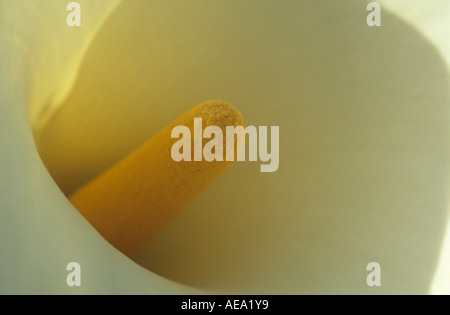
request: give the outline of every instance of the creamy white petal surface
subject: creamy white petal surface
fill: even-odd
[[[238,107],[249,125],[280,125],[280,170],[272,174],[259,174],[259,163],[237,163],[135,258],[150,271],[142,269],[112,249],[81,219],[52,181],[34,149],[25,109],[30,100],[30,78],[41,75],[43,66],[29,70],[20,49],[9,55],[6,43],[1,45],[1,123],[0,240],[0,245],[2,292],[38,291],[72,293],[64,284],[66,263],[75,260],[87,267],[81,292],[179,293],[189,289],[155,275],[155,273],[209,293],[429,293],[434,279],[446,273],[442,251],[449,211],[449,98],[448,49],[439,24],[430,27],[431,18],[442,17],[444,2],[436,1],[432,9],[423,11],[422,1],[410,1],[412,10],[386,4],[395,12],[382,11],[382,28],[369,28],[366,24],[366,2],[348,0],[345,5],[336,1],[180,1],[133,1],[120,2],[90,43],[72,91],[60,105],[46,126],[36,131],[36,141],[46,165],[66,193],[108,167],[191,106],[208,99],[224,99]],[[382,265],[382,287],[366,287],[366,265],[373,260]],[[69,85],[73,55],[68,55],[60,74],[56,67],[47,76],[64,75],[62,89]],[[45,95],[58,95],[58,78]],[[434,281],[433,292],[445,292],[444,283]],[[46,104],[44,96],[32,104]]]
[[[9,49],[9,53],[19,58],[26,62],[26,71],[30,71],[27,76],[29,90],[27,97],[28,114],[36,131],[45,124],[70,91],[81,59],[102,23],[112,10],[116,7],[120,0],[90,1],[83,0],[78,2],[83,9],[82,28],[72,28],[67,26],[66,17],[69,12],[65,9],[69,2],[57,0],[31,1],[27,0],[18,0],[14,1],[2,0],[0,4],[0,12],[1,16],[0,25],[0,38],[4,52]]]
[[[447,63],[447,66],[450,67],[450,43],[448,39],[450,34],[450,3],[445,0],[435,0],[424,2],[404,0],[394,1],[380,0],[382,6],[388,8],[396,14],[401,17],[418,30],[435,45],[436,49],[440,52]],[[440,293],[450,294],[450,216],[448,220],[446,237],[442,247],[442,251],[438,269],[435,275],[431,292],[439,294]]]
[[[96,26],[117,1],[80,1],[87,13],[84,17],[85,28],[79,33],[72,34],[65,26],[65,1],[13,1],[5,0],[0,2],[0,151],[0,293],[37,293],[41,294],[54,293],[147,293],[151,294],[190,293],[195,291],[161,278],[139,267],[114,249],[79,215],[53,181],[41,161],[35,147],[28,117],[39,126],[43,114],[42,110],[46,105],[53,106],[49,101],[57,99],[68,84],[78,58]],[[66,265],[73,261],[80,263],[82,270],[82,288],[70,288],[66,283]]]
[[[406,21],[412,26],[418,30],[431,41],[444,57],[450,66],[450,42],[448,41],[450,20],[450,3],[445,0],[431,0],[426,2],[420,1],[398,0],[399,1],[379,0],[383,8],[387,8]]]

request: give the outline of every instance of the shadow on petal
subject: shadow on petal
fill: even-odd
[[[205,1],[192,3],[184,1],[122,2],[103,28],[89,51],[72,94],[41,137],[41,155],[56,180],[67,193],[111,165],[189,107],[207,99],[225,99],[240,109],[248,125],[280,125],[280,170],[272,174],[259,173],[259,163],[237,163],[136,257],[136,261],[158,274],[186,284],[220,293],[427,293],[438,259],[448,211],[449,137],[449,101],[447,68],[435,49],[411,27],[387,12],[383,12],[383,27],[370,29],[365,23],[365,3],[351,0],[344,5],[333,1]],[[382,265],[382,287],[375,289],[366,286],[366,265],[373,260]]]

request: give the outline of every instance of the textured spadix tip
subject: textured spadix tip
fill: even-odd
[[[222,101],[215,100],[211,100],[198,105],[198,118],[202,118],[204,122],[205,126],[217,126],[223,129],[227,126],[244,126],[244,122],[243,118],[241,114],[234,106],[229,103]]]
[[[207,187],[211,184],[231,165],[232,161],[195,161],[174,161],[171,156],[171,148],[178,139],[172,138],[171,134],[174,127],[183,126],[188,127],[192,134],[191,141],[193,147],[196,138],[194,129],[195,119],[202,118],[202,130],[209,126],[219,127],[225,136],[227,126],[245,126],[242,116],[237,109],[230,104],[222,101],[207,101],[192,108],[183,114],[156,134],[138,149],[130,154],[114,166],[74,193],[70,198],[71,202],[92,225],[113,245],[127,255],[133,254],[164,228],[168,224],[191,202]],[[204,144],[210,140],[205,138],[199,141]],[[235,137],[234,145],[238,143]]]

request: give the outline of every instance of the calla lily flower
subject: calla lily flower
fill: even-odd
[[[360,294],[449,293],[450,235],[449,211],[450,139],[450,111],[449,78],[450,50],[448,36],[450,7],[447,1],[378,1],[382,8],[382,26],[370,28],[366,23],[368,1],[271,1],[267,0],[161,1],[80,0],[82,26],[67,26],[66,0],[0,0],[0,293],[119,294],[268,294],[355,293]],[[259,162],[236,162],[185,209],[177,218],[136,253],[126,256],[107,242],[70,202],[69,195],[107,170],[193,106],[209,99],[224,99],[237,107],[249,126],[280,126],[280,168],[274,173],[259,173]],[[77,261],[82,269],[82,287],[68,287],[66,264]],[[381,267],[381,287],[368,287],[366,265],[377,261]]]

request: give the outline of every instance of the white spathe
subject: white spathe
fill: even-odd
[[[16,1],[2,0],[0,4],[0,172],[0,294],[20,294],[27,293],[50,294],[142,293],[153,294],[190,293],[195,291],[162,278],[139,267],[109,245],[76,211],[53,181],[36,151],[28,116],[37,130],[58,104],[50,101],[62,98],[74,75],[77,65],[92,36],[105,17],[118,2],[114,0],[80,1],[85,11],[84,20],[85,28],[75,31],[64,26],[66,13],[63,1],[56,0],[36,1]],[[73,260],[81,264],[82,278],[80,288],[72,288],[66,285],[66,266]]]
[[[450,3],[445,0],[435,0],[429,1],[425,4],[419,1],[400,0],[396,1],[380,0],[381,4],[402,18],[419,31],[431,42],[442,55],[446,62],[450,70],[450,43],[449,39],[450,19]],[[436,272],[431,290],[432,293],[441,294],[450,294],[450,216],[447,221],[447,231],[445,239],[442,245],[441,258]]]
[[[280,170],[273,174],[260,174],[256,164],[238,163],[184,212],[181,216],[136,257],[137,261],[159,274],[211,293],[429,293],[442,250],[448,213],[449,139],[449,107],[448,72],[439,43],[431,37],[431,28],[412,27],[390,13],[383,11],[382,28],[367,28],[365,2],[348,0],[345,6],[335,1],[215,1],[137,1],[105,4],[105,12],[117,5],[93,39],[83,36],[66,57],[41,59],[33,55],[46,55],[52,45],[36,46],[30,37],[18,36],[25,47],[30,39],[33,53],[22,47],[10,55],[8,41],[2,43],[0,163],[0,236],[0,260],[1,292],[182,293],[192,290],[145,271],[115,251],[78,215],[48,175],[35,150],[26,117],[26,107],[35,127],[37,144],[49,170],[67,192],[116,161],[186,109],[207,99],[220,98],[237,105],[249,125],[280,125]],[[82,56],[84,51],[77,48],[90,43],[72,91],[64,102],[50,102],[52,115],[42,114],[48,100],[59,99],[59,81],[64,88],[71,86],[75,56]],[[30,21],[20,24],[21,33],[43,34],[71,47],[68,30],[53,33],[54,26],[42,30]],[[66,265],[73,260],[82,264],[83,286],[77,291],[65,285]],[[366,265],[373,260],[382,266],[382,287],[366,287]],[[40,1],[49,7],[42,12],[60,12],[60,1]],[[29,96],[36,88],[34,76],[43,80],[38,97]],[[440,17],[443,1],[427,14]],[[60,25],[57,17],[40,25]],[[80,1],[83,11],[90,11],[90,4]],[[420,11],[420,1],[409,1]],[[42,74],[47,62],[52,72]],[[28,67],[27,60],[43,66]],[[5,0],[0,7],[15,5]],[[441,285],[434,292],[445,292]],[[21,1],[18,8],[31,2]],[[56,57],[60,48],[52,48]],[[7,27],[14,24],[10,17]]]

